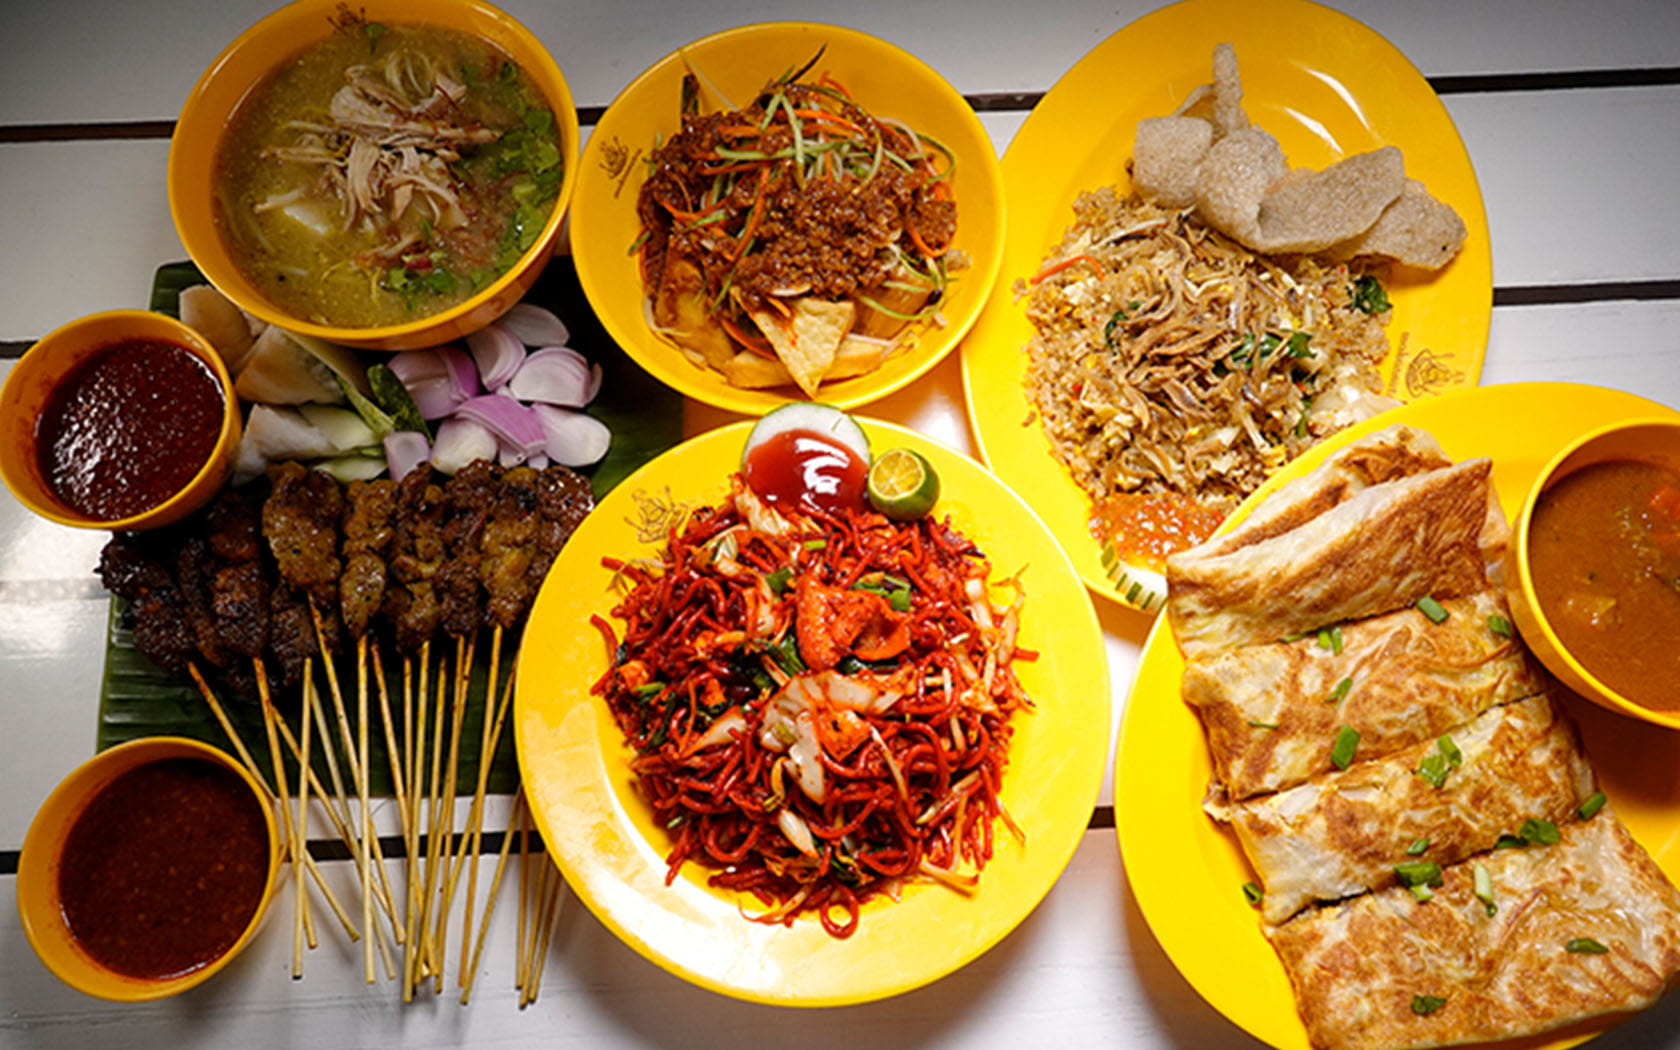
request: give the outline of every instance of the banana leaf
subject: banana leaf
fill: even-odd
[[[682,435],[682,398],[639,368],[604,331],[586,302],[569,256],[554,258],[525,300],[553,309],[568,325],[571,346],[603,367],[602,393],[588,411],[608,425],[614,435],[607,457],[586,472],[598,499],[645,462],[677,443]],[[99,714],[98,745],[101,749],[144,735],[182,735],[228,748],[227,737],[196,685],[188,677],[164,671],[140,654],[123,622],[124,602],[113,597],[110,611]],[[480,742],[489,686],[492,637],[487,630],[475,642],[462,718],[457,793],[471,794],[477,782]],[[210,675],[207,679],[236,733],[267,778],[272,772],[261,704]],[[381,698],[370,662],[366,672],[368,682],[370,791],[383,797],[392,794],[392,779],[384,739]],[[205,281],[193,264],[179,261],[158,268],[151,291],[150,309],[175,316],[180,290]],[[421,670],[390,654],[384,660],[388,699],[393,711],[392,733],[401,744],[410,700],[403,687],[418,687]],[[442,676],[446,721],[453,706],[454,646],[440,647],[425,675],[430,699],[426,724],[433,726]],[[489,771],[489,790],[509,793],[519,782],[510,726],[504,730]],[[335,662],[339,688],[351,727],[356,727],[360,690],[354,653]],[[518,632],[504,632],[497,674],[497,701],[508,678],[519,643]],[[300,732],[301,689],[274,698],[275,706],[295,736]],[[316,674],[326,718],[338,737],[335,704],[325,675]],[[322,783],[331,788],[331,774],[317,730],[312,762]],[[337,750],[341,777],[349,784],[342,746]],[[287,758],[289,784],[295,787],[296,770]]]

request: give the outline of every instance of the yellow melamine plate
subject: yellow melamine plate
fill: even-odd
[[[1165,618],[1155,624],[1144,649],[1122,721],[1115,766],[1116,820],[1121,851],[1135,897],[1150,927],[1178,969],[1207,1001],[1236,1024],[1276,1047],[1306,1050],[1308,1043],[1284,969],[1260,930],[1258,916],[1244,901],[1241,884],[1254,878],[1233,836],[1221,829],[1200,809],[1211,770],[1199,719],[1179,695],[1183,663]],[[1602,388],[1560,383],[1524,383],[1476,388],[1410,404],[1336,435],[1285,468],[1239,508],[1222,528],[1229,529],[1280,483],[1314,469],[1328,453],[1382,427],[1401,422],[1431,432],[1454,460],[1491,456],[1493,482],[1507,514],[1521,507],[1526,491],[1554,455],[1580,434],[1619,419],[1675,415],[1671,410],[1639,397]],[[1615,811],[1671,879],[1680,880],[1680,776],[1680,734],[1616,715],[1573,696],[1565,702],[1581,728],[1585,746]],[[1613,1016],[1569,1029],[1563,1034],[1500,1045],[1530,1048],[1570,1046],[1616,1023]]]
[[[706,113],[720,108],[717,91],[736,107],[747,105],[769,80],[802,67],[822,50],[811,76],[829,72],[864,106],[879,117],[899,119],[950,148],[956,159],[952,183],[958,218],[953,249],[967,253],[972,265],[957,272],[944,301],[943,324],[926,326],[916,344],[866,375],[823,385],[819,400],[845,408],[864,404],[902,387],[934,365],[963,338],[985,304],[997,276],[1003,248],[1003,185],[995,148],[968,102],[932,68],[899,47],[852,29],[804,22],[754,24],[708,36],[666,56],[630,83],[610,105],[586,144],[571,212],[571,242],[582,287],[605,327],[638,363],[668,385],[693,398],[727,410],[757,415],[800,395],[796,387],[752,391],[730,385],[718,372],[693,365],[674,344],[652,332],[644,310],[645,292],[636,255],[630,250],[642,231],[635,207],[651,149],[680,130],[681,81],[690,69],[702,76],[701,106]]]
[[[589,618],[597,614],[623,629],[610,613],[619,599],[601,559],[654,556],[661,541],[641,530],[657,507],[676,499],[694,507],[722,502],[749,428],[744,422],[706,433],[652,461],[613,490],[572,536],[548,576],[525,631],[515,703],[518,754],[526,793],[545,841],[571,886],[596,916],[638,952],[678,976],[724,994],[766,1003],[811,1006],[857,1003],[908,991],[957,969],[1001,939],[1035,907],[1066,865],[1089,822],[1105,763],[1109,702],[1105,650],[1089,598],[1053,537],[1021,501],[977,464],[913,432],[883,423],[861,420],[876,451],[903,445],[925,454],[943,481],[937,508],[990,557],[994,580],[1022,571],[1026,596],[1020,644],[1041,655],[1015,667],[1036,708],[1018,715],[1000,797],[1026,836],[1024,845],[999,826],[995,853],[972,896],[934,885],[911,884],[898,902],[878,898],[863,907],[855,935],[836,941],[813,919],[800,919],[790,928],[753,923],[742,915],[764,910],[752,897],[710,889],[704,871],[691,863],[669,887],[665,881],[668,838],[632,785],[628,764],[632,756],[603,702],[589,690],[607,667],[605,643]]]
[[[1128,166],[1137,121],[1171,112],[1194,87],[1211,81],[1212,49],[1227,40],[1236,48],[1248,117],[1277,138],[1292,165],[1319,168],[1344,156],[1391,144],[1403,149],[1407,173],[1457,209],[1469,229],[1463,252],[1440,274],[1407,273],[1384,282],[1394,307],[1389,341],[1406,343],[1383,364],[1389,392],[1404,402],[1477,383],[1491,313],[1491,257],[1483,202],[1467,152],[1448,113],[1420,73],[1384,38],[1345,15],[1302,0],[1186,0],[1133,22],[1096,47],[1056,83],[1014,136],[1002,162],[1010,211],[1003,267],[989,304],[961,350],[971,423],[987,464],[1037,510],[1062,543],[1087,586],[1116,601],[1124,601],[1102,566],[1098,544],[1087,529],[1091,502],[1051,452],[1025,394],[1026,346],[1034,332],[1013,286],[1035,274],[1073,220],[1072,205],[1077,195],[1109,184],[1129,189]]]

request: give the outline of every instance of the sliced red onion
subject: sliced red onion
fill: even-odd
[[[433,448],[431,462],[435,468],[452,476],[474,460],[495,458],[498,451],[497,439],[490,431],[470,419],[455,417],[445,421],[439,426]]]
[[[431,446],[425,435],[417,431],[396,431],[385,436],[383,442],[389,473],[392,480],[399,481],[415,468],[432,456]]]
[[[480,379],[485,389],[494,391],[500,388],[510,380],[526,356],[526,346],[509,330],[497,324],[493,324],[466,337],[467,346],[476,364]]]
[[[569,334],[566,327],[555,314],[541,307],[527,303],[517,303],[495,322],[512,333],[524,346],[535,347],[563,345],[569,341]]]
[[[482,389],[478,372],[473,360],[464,350],[454,344],[450,344],[437,348],[444,360],[457,391],[463,399],[479,396]]]
[[[547,438],[545,450],[552,461],[570,467],[582,467],[596,463],[606,454],[611,442],[611,432],[603,423],[591,416],[564,408],[538,403],[530,406]]]
[[[447,376],[440,375],[412,383],[404,383],[423,418],[427,420],[441,419],[452,413],[466,399],[457,392],[455,385]]]
[[[388,364],[393,372],[409,391],[424,418],[437,419],[446,416],[457,406],[480,391],[476,369],[471,358],[456,346],[445,347],[403,352],[392,356]]]
[[[454,418],[469,420],[478,424],[495,436],[500,450],[506,450],[517,457],[514,462],[523,462],[529,455],[544,448],[547,436],[531,408],[511,398],[496,394],[486,394],[466,401],[457,409]]]
[[[528,356],[506,388],[522,400],[578,408],[588,404],[591,399],[592,376],[588,360],[569,347],[549,347],[535,351]]]

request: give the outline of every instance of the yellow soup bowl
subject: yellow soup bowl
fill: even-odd
[[[42,338],[14,365],[0,393],[0,476],[23,506],[52,521],[69,526],[126,531],[147,529],[174,523],[211,501],[231,474],[241,437],[241,416],[231,380],[221,356],[197,331],[166,315],[136,310],[117,310],[93,314],[68,323]],[[114,518],[100,518],[69,505],[42,470],[39,422],[61,386],[88,362],[113,346],[138,341],[167,343],[185,349],[203,362],[214,375],[221,397],[219,428],[207,458],[175,493],[144,510]]]
[[[1534,513],[1544,494],[1563,479],[1589,466],[1612,461],[1633,461],[1653,464],[1680,473],[1680,418],[1643,418],[1616,422],[1590,431],[1562,449],[1545,467],[1529,490],[1512,526],[1512,556],[1506,582],[1507,595],[1515,623],[1525,643],[1554,675],[1573,691],[1607,709],[1668,728],[1680,729],[1680,704],[1668,709],[1654,708],[1637,702],[1607,683],[1591,662],[1570,650],[1549,619],[1536,587],[1531,559],[1533,548],[1532,532]],[[1669,682],[1667,688],[1680,691],[1680,683]],[[1671,641],[1680,647],[1680,636]]]
[[[911,344],[863,375],[823,383],[816,399],[843,408],[857,407],[899,389],[927,371],[960,342],[980,313],[998,276],[1003,251],[1004,199],[1001,171],[994,144],[965,99],[931,67],[895,45],[849,28],[804,22],[779,22],[743,26],[705,37],[664,57],[635,79],[614,99],[593,131],[582,159],[570,238],[580,283],[607,331],[644,369],[683,394],[724,410],[756,416],[801,395],[794,385],[753,390],[732,385],[720,372],[698,363],[653,329],[636,246],[643,240],[637,204],[651,150],[680,131],[685,76],[694,72],[702,113],[747,106],[769,81],[811,64],[806,83],[827,73],[859,104],[880,119],[901,121],[947,148],[955,159],[950,179],[957,224],[951,248],[968,256],[968,267],[953,271],[936,322],[925,322]]]
[[[512,266],[475,294],[454,305],[403,323],[374,327],[334,326],[297,316],[266,297],[238,266],[217,220],[214,201],[218,158],[232,113],[255,87],[312,45],[341,30],[348,8],[338,0],[298,0],[257,22],[227,46],[196,83],[182,108],[172,141],[168,166],[168,195],[176,230],[192,259],[208,280],[248,313],[283,328],[336,343],[370,349],[401,350],[437,345],[481,329],[519,301],[540,275],[557,242],[577,174],[579,127],[575,105],[567,83],[546,47],[519,22],[482,0],[364,0],[353,5],[354,16],[369,24],[419,24],[439,27],[483,38],[508,55],[530,77],[554,112],[563,171],[554,206],[536,239]]]
[[[15,884],[21,921],[30,943],[44,964],[65,983],[89,995],[108,1000],[134,1002],[165,998],[197,986],[227,966],[254,937],[273,897],[282,854],[270,795],[241,765],[221,750],[199,741],[177,737],[139,738],[106,750],[76,768],[50,794],[33,819],[20,854]],[[249,916],[229,943],[226,930],[214,943],[226,945],[210,956],[161,976],[137,976],[107,964],[108,950],[96,949],[73,929],[66,907],[65,885],[76,885],[64,878],[66,855],[82,856],[83,837],[67,851],[74,828],[109,786],[118,792],[135,780],[121,780],[130,774],[156,772],[172,759],[208,763],[229,775],[217,779],[233,789],[227,805],[241,806],[244,793],[261,811],[263,840],[245,859],[262,875],[261,891]],[[227,827],[204,827],[194,820],[200,812],[148,810],[142,805],[130,825],[156,825],[174,818],[182,821],[176,832],[183,841],[193,835],[229,839]],[[170,872],[178,887],[201,873],[190,866]],[[212,909],[205,909],[176,921],[197,921]],[[162,929],[155,938],[168,939],[174,930]],[[176,764],[175,770],[194,768]],[[202,771],[196,783],[205,783]]]

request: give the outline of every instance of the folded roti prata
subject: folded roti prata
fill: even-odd
[[[1369,890],[1396,885],[1395,865],[1425,860],[1445,866],[1494,847],[1503,834],[1516,834],[1529,818],[1563,824],[1595,790],[1595,779],[1570,726],[1543,694],[1489,711],[1465,725],[1383,759],[1359,763],[1285,791],[1221,808],[1213,815],[1229,821],[1264,890],[1260,913],[1267,922],[1279,923],[1311,903],[1344,899]],[[1412,854],[1407,849],[1420,841],[1425,847]],[[1425,767],[1435,779],[1419,774]]]
[[[1680,971],[1680,894],[1607,808],[1591,819],[1560,825],[1561,839],[1556,845],[1497,850],[1448,867],[1431,900],[1420,903],[1406,888],[1387,889],[1307,912],[1265,931],[1288,971],[1312,1044],[1322,1050],[1397,1050],[1503,1039],[1543,1032],[1603,1014],[1641,1009],[1659,999]],[[1475,891],[1477,865],[1485,869],[1494,913]]]
[[[1315,633],[1295,641],[1253,645],[1187,660],[1182,681],[1182,697],[1198,711],[1207,737],[1218,793],[1233,800],[1285,788],[1332,769],[1328,745],[1343,724],[1360,733],[1359,759],[1377,758],[1425,741],[1494,707],[1542,692],[1547,678],[1508,629],[1510,614],[1500,594],[1487,590],[1471,596],[1441,602],[1448,616],[1438,625],[1412,607],[1340,626],[1340,652],[1320,644]]]
[[[1481,538],[1489,515],[1489,460],[1478,459],[1368,487],[1295,528],[1223,554],[1195,548],[1168,558],[1168,614],[1185,657],[1279,639],[1320,626],[1377,615],[1413,604],[1425,596],[1441,599],[1477,593],[1490,585]]]
[[[1197,549],[1205,555],[1224,554],[1297,528],[1373,485],[1450,466],[1452,462],[1445,454],[1432,434],[1403,425],[1393,425],[1333,453],[1314,471],[1281,485],[1230,532],[1210,539]]]

